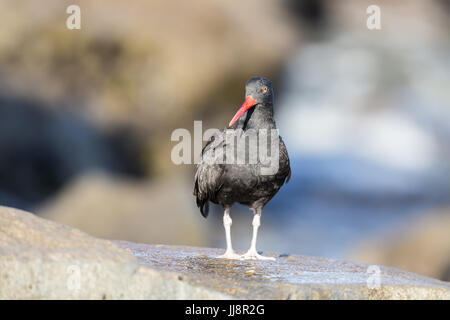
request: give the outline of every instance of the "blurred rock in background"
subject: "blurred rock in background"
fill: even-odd
[[[47,108],[36,100],[13,97],[0,96],[0,202],[4,205],[22,208],[30,208],[51,196],[72,179],[86,170],[97,170],[131,176],[141,176],[138,160],[131,155],[139,153],[137,140],[131,143],[126,140],[133,137],[132,132],[123,132],[122,138],[116,137],[117,132],[103,132],[73,110],[58,109],[54,110]]]
[[[0,16],[7,28],[0,32],[0,75],[1,91],[16,95],[39,98],[55,109],[76,109],[101,128],[110,128],[118,125],[135,127],[149,138],[142,152],[145,166],[170,173],[167,157],[171,154],[167,147],[168,137],[173,129],[192,124],[192,120],[212,116],[216,119],[233,111],[242,96],[242,83],[253,74],[274,75],[289,51],[295,45],[298,33],[289,20],[289,16],[277,1],[247,1],[239,5],[221,1],[194,0],[184,4],[177,1],[154,0],[150,2],[140,0],[131,4],[127,1],[78,1],[82,14],[81,30],[68,30],[65,25],[67,3],[63,1],[50,1],[44,6],[34,1],[1,1]]]
[[[450,281],[450,212],[448,209],[437,212],[424,215],[412,221],[408,226],[394,232],[383,239],[376,239],[368,240],[357,246],[353,255],[354,260],[375,264],[381,264],[409,270],[435,278]]]
[[[193,205],[188,205],[191,201],[191,193],[187,192],[191,186],[185,176],[181,175],[158,181],[148,182],[122,179],[104,175],[94,174],[87,174],[78,178],[70,185],[62,190],[59,194],[37,209],[39,216],[78,228],[94,236],[109,239],[117,239],[128,240],[143,243],[149,243],[199,245],[204,244],[209,235],[199,220]]]

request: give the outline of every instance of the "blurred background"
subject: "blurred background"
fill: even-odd
[[[203,120],[203,128],[224,128],[242,102],[246,79],[258,75],[272,79],[276,96],[275,117],[291,157],[292,179],[265,208],[258,243],[261,250],[340,258],[393,266],[450,282],[450,2],[444,0],[360,1],[304,0],[300,1],[252,0],[240,2],[213,0],[192,0],[187,2],[155,0],[77,1],[50,0],[45,2],[4,0],[0,2],[0,198],[0,204],[32,211],[40,216],[74,226],[98,237],[140,242],[225,247],[221,210],[215,206],[207,221],[201,217],[192,194],[194,165],[175,166],[170,160],[172,131],[178,128],[193,130],[193,120]],[[235,248],[246,251],[250,243],[252,213],[244,207],[234,206],[232,212],[233,222],[232,235]],[[81,7],[81,30],[66,29],[66,7],[75,3]],[[366,9],[372,3],[381,7],[381,30],[368,30]]]

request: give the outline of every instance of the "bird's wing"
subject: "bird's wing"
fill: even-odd
[[[284,183],[288,183],[290,179],[291,175],[290,160],[289,158],[287,149],[281,136],[279,137],[280,141],[280,168],[282,168],[280,174],[285,177],[284,178]]]
[[[215,199],[215,195],[222,185],[222,176],[224,172],[224,167],[223,162],[219,161],[222,156],[222,152],[217,152],[220,148],[224,149],[225,145],[223,137],[223,131],[212,136],[208,141],[202,151],[200,164],[198,164],[195,176],[194,195],[196,196],[197,204],[203,216],[207,218],[208,212],[208,201]]]

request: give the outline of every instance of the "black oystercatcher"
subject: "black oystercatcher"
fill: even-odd
[[[224,210],[223,220],[226,236],[227,248],[225,254],[218,257],[231,259],[276,260],[272,258],[259,255],[256,249],[257,232],[263,207],[279,190],[284,183],[289,181],[290,175],[290,163],[286,148],[281,138],[278,134],[273,116],[273,89],[269,80],[262,77],[253,77],[246,83],[245,101],[231,121],[228,128],[212,136],[203,149],[200,161],[195,176],[194,194],[202,215],[206,218],[209,210],[209,201],[223,206]],[[253,234],[250,249],[242,256],[235,253],[232,247],[230,229],[232,222],[230,215],[230,209],[235,202],[248,206],[254,213],[253,224]],[[234,132],[235,139],[247,141],[244,149],[235,147],[226,137],[230,132]],[[265,170],[269,159],[275,159],[275,170]],[[256,132],[258,136],[257,141],[246,137]],[[267,152],[267,156],[259,154],[262,145]],[[253,158],[258,154],[257,160],[252,162],[248,158]],[[269,155],[269,150],[277,150]],[[275,132],[271,139],[270,132]],[[259,134],[269,132],[266,136]],[[233,156],[238,160],[233,162]]]

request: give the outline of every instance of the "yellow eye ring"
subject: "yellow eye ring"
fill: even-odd
[[[268,87],[266,86],[262,89],[262,93],[264,94],[267,93],[268,89]]]

